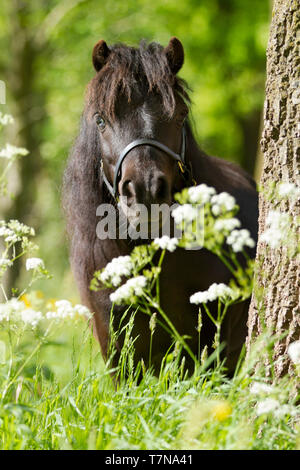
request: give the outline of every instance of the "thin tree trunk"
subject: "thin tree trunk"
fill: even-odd
[[[36,198],[39,178],[42,169],[40,152],[39,148],[42,138],[42,132],[45,116],[45,94],[37,88],[36,73],[36,61],[40,51],[33,39],[29,19],[32,12],[30,6],[20,0],[11,0],[8,11],[11,25],[10,34],[11,40],[10,44],[11,62],[7,72],[7,82],[14,101],[13,113],[16,118],[18,129],[17,144],[29,150],[29,155],[19,160],[18,167],[19,187],[11,207],[7,210],[6,218],[19,220],[38,229],[40,217],[37,210]],[[21,261],[14,262],[14,267],[10,270],[9,287],[16,287],[16,282],[19,275]]]
[[[267,70],[266,93],[264,112],[264,129],[261,142],[264,161],[261,181],[259,231],[259,238],[256,262],[257,267],[256,280],[256,288],[253,295],[249,313],[249,333],[247,341],[248,353],[255,339],[262,332],[265,324],[273,333],[279,334],[287,332],[286,336],[275,342],[273,359],[278,359],[275,370],[277,378],[287,372],[292,373],[293,367],[287,355],[288,345],[295,340],[299,340],[300,332],[300,307],[299,303],[300,293],[299,256],[290,256],[286,247],[273,249],[262,242],[260,238],[266,227],[266,217],[272,209],[290,214],[295,226],[300,214],[300,201],[268,199],[266,193],[270,183],[279,182],[299,184],[300,164],[300,73],[299,47],[300,37],[300,0],[275,0],[274,5],[267,54]]]

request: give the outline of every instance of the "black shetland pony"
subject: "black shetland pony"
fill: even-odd
[[[96,226],[100,219],[96,217],[96,208],[103,203],[113,203],[118,195],[127,197],[128,206],[138,203],[149,204],[172,203],[174,193],[191,184],[188,178],[183,177],[191,174],[198,184],[203,183],[216,188],[217,192],[226,191],[235,197],[240,207],[239,217],[243,227],[248,228],[253,239],[257,239],[257,226],[258,212],[255,184],[247,174],[234,164],[207,155],[199,149],[193,135],[187,118],[189,101],[185,82],[176,76],[183,64],[184,56],[182,44],[177,38],[172,38],[166,48],[156,43],[142,43],[138,49],[120,44],[110,47],[102,40],[95,45],[92,58],[97,73],[88,85],[86,99],[79,136],[70,155],[64,178],[64,207],[71,246],[71,262],[82,301],[94,314],[94,324],[104,357],[107,357],[111,304],[108,289],[95,292],[89,290],[94,271],[102,268],[115,257],[129,254],[135,243],[131,240],[109,239],[101,240],[96,237]],[[196,331],[198,307],[190,304],[189,297],[197,291],[205,290],[214,282],[228,283],[231,277],[229,272],[216,256],[204,249],[193,251],[179,249],[166,254],[160,280],[161,305],[180,334],[189,336],[188,345],[197,356],[198,336]],[[221,339],[227,343],[223,351],[229,375],[233,372],[246,336],[246,326],[249,303],[247,301],[231,307],[222,326]],[[143,359],[147,365],[150,333],[149,328],[149,317],[142,313],[136,313],[133,335],[138,338],[135,343],[135,359]],[[158,373],[162,358],[170,346],[171,339],[166,332],[158,327],[153,337],[152,364]],[[210,353],[215,331],[210,319],[204,318],[201,334],[201,346],[207,345]],[[183,143],[183,125],[185,129],[184,175],[180,171],[174,155],[181,156]],[[133,146],[127,153],[123,150],[131,143],[142,139],[152,143]],[[115,313],[117,319],[125,309],[119,308]],[[165,145],[164,151],[153,143]],[[212,312],[217,308],[212,303]],[[250,250],[253,257],[256,250]]]

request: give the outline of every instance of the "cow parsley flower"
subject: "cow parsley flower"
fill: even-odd
[[[7,143],[5,149],[4,147],[1,151],[0,149],[0,157],[10,159],[18,155],[23,156],[27,155],[29,153],[27,149],[23,148],[16,147],[11,145]]]
[[[154,242],[154,245],[164,250],[165,249],[171,252],[173,252],[176,248],[178,244],[178,239],[176,238],[171,238],[166,235],[165,235],[160,238],[155,238]]]
[[[213,196],[211,199],[211,203],[212,205],[211,210],[213,214],[213,215],[217,216],[225,212],[227,212],[231,211],[235,208],[236,204],[236,201],[234,197],[226,192],[222,192]]]
[[[279,419],[284,418],[286,415],[295,416],[297,415],[297,409],[296,409],[292,406],[285,404],[282,405],[274,410],[274,416]]]
[[[225,219],[217,219],[214,225],[214,229],[219,232],[224,232],[222,231],[229,232],[230,232],[236,228],[240,227],[241,226],[241,222],[236,218],[229,218]]]
[[[88,308],[80,304],[73,306],[71,302],[67,300],[60,300],[55,302],[56,311],[49,311],[45,314],[47,319],[55,319],[59,320],[72,319],[78,315],[89,318],[92,316]]]
[[[273,412],[280,407],[280,404],[278,400],[271,398],[267,398],[257,403],[256,410],[257,415],[259,416],[265,414],[267,414]]]
[[[250,389],[250,393],[259,395],[260,394],[268,394],[274,392],[274,388],[270,385],[262,383],[256,382],[255,382],[251,385]]]
[[[21,322],[26,326],[30,326],[35,328],[39,322],[43,317],[42,313],[31,308],[27,308],[24,302],[19,300],[15,298],[13,298],[6,302],[7,303],[0,304],[0,322],[5,321],[10,322],[14,324]]]
[[[280,183],[277,190],[279,197],[284,198],[294,198],[296,199],[300,197],[300,187],[292,183]]]
[[[13,263],[10,259],[4,258],[0,258],[0,269],[7,269],[5,268],[10,267],[14,264]]]
[[[179,224],[183,222],[192,222],[197,217],[198,213],[197,209],[190,204],[184,204],[179,206],[172,210],[172,215],[174,219],[176,224]]]
[[[147,282],[146,276],[138,276],[128,280],[125,284],[118,288],[115,292],[110,295],[110,300],[114,303],[119,304],[123,303],[127,303],[134,300],[134,297],[139,297],[143,295]]]
[[[121,283],[123,276],[130,276],[131,273],[134,267],[130,256],[120,256],[115,258],[107,264],[105,268],[101,273],[99,277],[100,281],[105,284],[106,283],[111,284],[116,287]]]
[[[290,358],[295,365],[296,365],[300,364],[300,340],[298,341],[296,341],[290,344],[287,351]]]
[[[20,312],[20,316],[23,323],[27,324],[35,328],[39,322],[40,321],[43,319],[43,315],[42,314],[40,311],[35,311],[34,309],[30,308],[26,308]]]
[[[26,261],[26,270],[33,270],[41,268],[43,269],[44,267],[44,263],[42,259],[38,258],[28,258]]]
[[[212,196],[216,194],[216,190],[212,187],[210,187],[205,184],[200,184],[200,185],[193,187],[189,188],[188,191],[189,199],[191,203],[205,204],[209,202]]]
[[[9,321],[14,320],[19,317],[20,314],[25,307],[25,304],[21,301],[15,298],[13,298],[4,303],[0,304],[0,322],[5,321]]]
[[[253,239],[251,238],[249,230],[245,229],[240,229],[242,230],[233,230],[230,234],[226,239],[227,244],[231,246],[234,252],[239,252],[243,250],[246,246],[251,248],[255,248],[255,243]]]
[[[208,290],[198,292],[194,294],[190,297],[190,303],[197,304],[206,303],[209,301],[213,301],[219,298],[224,300],[229,299],[233,299],[235,296],[235,292],[228,286],[222,283],[218,284],[215,283],[210,286]]]
[[[0,125],[5,126],[14,122],[14,120],[12,116],[8,114],[3,114],[0,110]]]
[[[285,241],[287,236],[290,223],[290,218],[288,214],[279,211],[275,211],[271,210],[268,214],[266,221],[266,230],[262,233],[261,237],[261,241],[265,242],[267,244],[273,249],[278,248]]]

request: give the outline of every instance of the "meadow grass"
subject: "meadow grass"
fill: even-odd
[[[73,323],[69,321],[56,326],[52,334],[37,348],[38,335],[31,332],[24,334],[14,346],[13,356],[2,359],[0,390],[0,449],[101,449],[167,449],[299,449],[300,439],[296,402],[297,377],[281,379],[267,394],[250,393],[254,382],[266,383],[263,368],[258,367],[262,342],[253,352],[254,356],[242,361],[236,375],[230,380],[224,375],[221,367],[208,366],[208,361],[198,366],[191,378],[185,375],[180,354],[172,352],[163,361],[160,376],[156,377],[141,364],[136,370],[132,365],[133,343],[129,335],[119,363],[119,382],[117,386],[112,379],[109,364],[105,365],[102,359],[99,347],[86,323],[81,319]],[[281,414],[270,411],[258,415],[257,410],[259,402],[275,399],[280,405],[276,411],[290,406],[290,411]],[[1,344],[8,344],[7,332],[2,331]],[[35,354],[28,360],[35,348]]]

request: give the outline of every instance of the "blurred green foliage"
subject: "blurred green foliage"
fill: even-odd
[[[102,37],[109,43],[124,42],[131,45],[137,45],[141,39],[167,44],[171,36],[179,37],[185,47],[185,64],[180,74],[191,86],[192,112],[195,131],[200,145],[206,152],[237,162],[250,171],[254,168],[264,91],[265,69],[265,53],[269,24],[269,0],[187,0],[178,3],[174,0],[44,0],[3,0],[0,16],[0,79],[6,80],[8,96],[6,110],[18,116],[18,107],[22,100],[13,89],[19,89],[14,81],[21,80],[23,71],[30,87],[27,110],[22,110],[24,125],[32,126],[32,132],[27,135],[27,146],[31,153],[31,169],[21,182],[21,194],[32,190],[34,201],[25,207],[23,221],[28,223],[28,217],[38,230],[38,238],[41,248],[40,254],[50,271],[54,274],[53,281],[48,283],[48,296],[74,297],[73,281],[70,275],[64,226],[60,205],[60,191],[62,175],[68,153],[77,132],[82,109],[86,84],[94,74],[91,59],[92,46]],[[17,69],[22,52],[26,55],[23,69]],[[30,147],[30,140],[33,135],[39,136]],[[26,69],[27,60],[32,62],[30,69]]]

